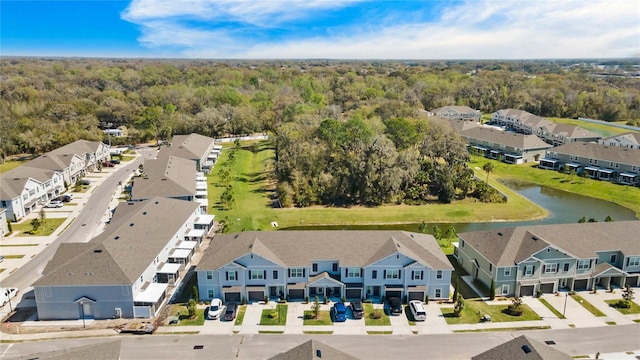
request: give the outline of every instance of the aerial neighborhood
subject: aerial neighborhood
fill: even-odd
[[[171,142],[152,151],[131,174],[128,184],[121,183],[116,193],[125,195],[111,212],[105,227],[88,241],[77,240],[60,244],[32,285],[38,321],[79,320],[146,319],[155,328],[180,322],[181,316],[166,315],[183,292],[193,292],[194,301],[202,305],[205,319],[225,319],[222,309],[227,309],[233,322],[239,306],[267,306],[272,303],[304,306],[315,303],[330,308],[331,319],[337,323],[343,320],[336,314],[346,302],[354,319],[363,302],[397,316],[394,300],[408,305],[405,310],[414,334],[429,333],[414,322],[425,318],[429,327],[439,316],[431,312],[435,306],[445,306],[455,313],[461,311],[458,291],[462,281],[470,288],[491,289],[491,298],[527,299],[603,289],[639,288],[640,280],[640,221],[519,226],[457,233],[452,256],[446,256],[434,235],[404,230],[300,230],[219,232],[213,202],[208,193],[208,180],[224,149],[212,138],[194,133],[174,136]],[[430,121],[449,128],[466,141],[469,153],[509,164],[536,163],[539,169],[567,172],[629,186],[640,185],[640,153],[637,132],[606,139],[573,125],[560,125],[521,110],[505,109],[493,113],[489,122],[482,124],[478,111],[465,106],[448,106],[428,112]],[[42,155],[1,176],[2,224],[20,221],[63,196],[69,188],[91,174],[116,165],[111,149],[105,143],[79,140]],[[546,346],[523,336],[516,343],[544,352]],[[325,346],[312,341],[290,351],[310,351]],[[481,323],[491,324],[491,316],[477,311]],[[507,351],[499,347],[475,358],[491,358],[492,351]],[[340,352],[327,346],[325,353]],[[11,232],[3,225],[3,237]],[[458,271],[469,275],[456,277]]]

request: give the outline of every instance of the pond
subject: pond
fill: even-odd
[[[530,225],[570,223],[577,223],[580,218],[584,217],[588,219],[593,218],[601,223],[608,215],[615,221],[636,220],[635,212],[614,203],[542,186],[514,182],[504,183],[514,191],[549,211],[550,215],[544,219],[529,221],[505,222],[463,223],[443,223],[437,224],[444,233],[448,226],[453,225],[457,232],[465,232]],[[281,230],[403,230],[417,232],[419,224],[393,224],[389,225],[351,225],[301,226],[285,228]],[[430,231],[434,224],[429,224]]]

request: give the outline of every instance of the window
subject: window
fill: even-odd
[[[504,276],[506,277],[510,276],[511,268],[504,268]]]
[[[278,279],[278,272],[277,270],[273,270],[273,279]]]
[[[489,265],[489,271],[491,272],[492,271],[492,267],[493,267],[491,263]]]
[[[442,279],[442,270],[437,270],[436,275],[436,279]]]
[[[211,271],[206,271],[206,277],[209,281],[210,280],[213,278],[213,272]]]
[[[628,259],[627,266],[630,267],[636,267],[640,266],[640,257],[631,257]]]
[[[392,270],[386,270],[385,280],[386,279],[399,279],[400,277],[400,270],[396,269]]]
[[[236,281],[236,272],[234,271],[227,271],[227,280],[232,281]]]
[[[464,247],[464,240],[460,240],[459,243],[461,247]]]
[[[372,270],[372,279],[377,279],[377,270]]]
[[[313,272],[317,272],[318,270],[318,265],[317,263],[313,263],[312,266],[312,270]]]
[[[441,290],[440,288],[436,288],[435,291],[435,298],[439,298],[443,297],[441,295]]]
[[[422,280],[423,278],[423,271],[412,271],[412,280]]]
[[[290,277],[302,277],[304,276],[304,272],[302,268],[293,268],[291,269],[290,270]]]
[[[210,289],[208,289],[207,292],[208,299],[209,298],[211,299],[214,298],[214,290]]]
[[[332,266],[332,270],[333,272],[337,272],[338,270],[338,263],[333,263]]]
[[[570,264],[568,263],[564,263],[564,267],[563,270],[564,272],[568,272],[570,267]]]
[[[552,264],[547,264],[545,267],[545,273],[556,273],[558,269],[558,264],[556,263],[550,263]]]
[[[590,260],[586,260],[582,259],[578,261],[577,265],[577,269],[580,270],[585,270],[590,268]]]
[[[533,274],[533,267],[532,265],[528,265],[526,266],[525,267],[525,276],[532,276]]]
[[[504,297],[505,296],[509,294],[509,285],[505,284],[503,284],[501,288],[501,293]]]
[[[140,278],[140,283],[143,283],[144,279],[142,275]]]
[[[616,255],[617,254],[613,254],[610,256],[610,260],[609,262],[613,264],[614,263],[615,263],[617,258]]]
[[[253,280],[260,280],[264,279],[264,272],[260,270],[250,270],[250,279]]]
[[[360,268],[348,268],[347,275],[347,277],[351,278],[354,277],[360,277]]]

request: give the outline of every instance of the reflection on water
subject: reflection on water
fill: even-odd
[[[511,182],[506,185],[516,192],[549,211],[551,215],[544,219],[531,221],[504,222],[468,223],[438,224],[443,231],[450,225],[454,225],[457,232],[462,232],[484,230],[517,226],[528,225],[569,223],[577,223],[580,218],[584,217],[588,219],[593,218],[602,223],[608,215],[616,221],[636,220],[634,212],[614,203],[546,187],[528,184]],[[418,232],[418,224],[395,224],[391,225],[347,225],[305,226],[290,227],[281,230],[402,230]]]

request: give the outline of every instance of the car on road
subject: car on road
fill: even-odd
[[[6,305],[8,302],[18,294],[18,289],[16,288],[0,288],[0,297],[1,301],[0,302],[2,306]]]
[[[206,310],[206,315],[207,319],[212,320],[219,319],[223,309],[223,307],[222,300],[218,298],[213,298],[210,305]]]
[[[121,163],[120,160],[114,159],[113,159],[109,161],[111,162],[111,163],[116,165]]]
[[[362,301],[358,299],[359,300],[354,300],[350,302],[350,307],[352,311],[353,317],[355,319],[360,319],[363,317],[364,313],[362,302]]]
[[[344,303],[340,302],[336,303],[335,303],[331,309],[331,316],[333,321],[336,322],[343,322],[347,320],[346,309]]]
[[[415,321],[425,321],[426,319],[426,311],[421,301],[417,300],[413,300],[409,302],[409,307],[411,311]]]
[[[236,317],[238,309],[238,304],[234,303],[228,303],[225,310],[224,315],[223,317],[225,321],[233,321]]]
[[[391,315],[401,315],[402,313],[402,303],[400,299],[396,297],[392,297],[388,299],[389,313]]]
[[[63,202],[59,200],[53,200],[43,206],[46,208],[60,208],[64,206]]]

